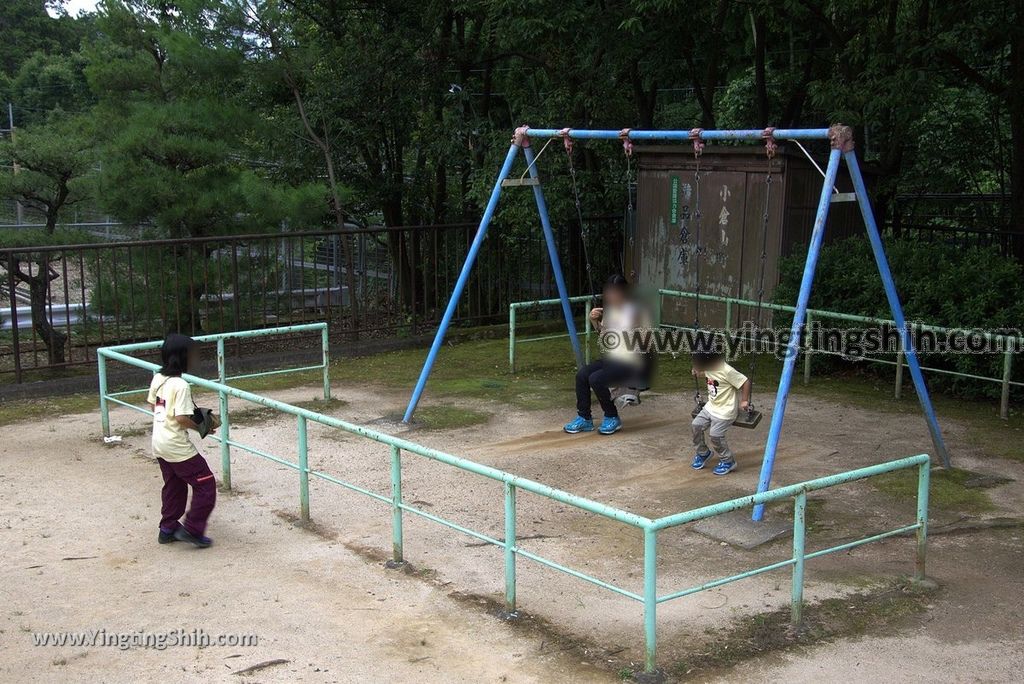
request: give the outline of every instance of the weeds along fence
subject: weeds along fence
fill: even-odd
[[[214,439],[221,444],[221,484],[230,490],[233,449],[282,465],[296,472],[300,516],[303,521],[311,520],[309,482],[312,477],[375,501],[390,509],[392,558],[388,565],[395,568],[405,562],[403,519],[408,513],[502,550],[505,586],[505,611],[509,619],[517,616],[517,562],[523,558],[643,605],[644,670],[657,671],[657,610],[661,604],[772,571],[789,568],[791,572],[791,622],[798,627],[802,619],[806,561],[893,537],[913,535],[915,539],[915,580],[925,580],[930,472],[930,456],[923,454],[893,460],[657,518],[646,517],[549,486],[542,483],[346,421],[229,386],[224,346],[233,339],[289,333],[287,327],[276,331],[255,330],[212,335],[203,340],[218,343],[218,382],[187,374],[182,377],[195,386],[218,394],[223,424]],[[659,534],[690,523],[758,505],[791,500],[793,507],[793,548],[782,560],[678,590],[659,591]],[[518,529],[518,498],[523,492],[628,526],[643,539],[642,586],[629,588],[608,582],[526,549]],[[807,543],[807,494],[897,471],[917,471],[916,514],[914,522],[829,547],[809,551]],[[403,461],[406,454],[436,462],[501,485],[494,495],[503,501],[501,525],[486,525],[504,530],[501,538],[475,530],[428,511],[403,498]],[[348,474],[324,472],[309,466],[308,424],[315,423],[387,446],[381,454],[381,465],[389,471],[390,489],[376,492],[347,480]],[[231,437],[230,398],[253,403],[295,418],[295,447],[286,455],[270,453],[265,445],[245,444]],[[154,373],[158,366],[130,354],[159,346],[159,341],[97,349],[103,435],[111,436],[108,401],[148,414],[148,408],[125,401],[125,397],[145,390],[133,390],[111,394],[108,390],[107,368],[111,361]],[[324,336],[324,397],[329,397],[329,350]],[[318,326],[306,325],[301,332],[308,333]]]
[[[410,336],[429,328],[439,319],[476,229],[476,224],[454,224],[339,230],[4,248],[0,252],[0,379],[10,375],[18,383],[33,372],[96,363],[96,347],[152,339],[173,331],[196,335],[324,320],[332,332],[363,338]],[[509,301],[552,295],[555,289],[542,236],[534,229],[499,229],[491,234],[455,316],[462,325],[502,321]],[[583,252],[578,233],[565,229],[557,235],[559,250],[569,272],[583,279]],[[245,338],[234,343],[261,350],[271,341]]]

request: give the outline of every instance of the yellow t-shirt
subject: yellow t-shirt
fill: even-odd
[[[150,404],[154,406],[152,445],[154,455],[169,462],[180,462],[190,459],[198,453],[188,437],[186,428],[178,424],[174,417],[182,415],[192,416],[195,407],[193,401],[189,384],[180,377],[168,377],[156,372],[152,380],[147,399]]]
[[[737,392],[747,380],[748,378],[727,363],[723,363],[719,368],[705,371],[708,401],[704,407],[711,416],[723,420],[734,420],[738,413],[738,400]]]

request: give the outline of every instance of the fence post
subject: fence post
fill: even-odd
[[[396,446],[391,445],[391,467],[390,471],[391,479],[392,519],[393,552],[392,565],[396,566],[404,563],[403,544],[403,512],[401,507],[402,501],[401,450]]]
[[[654,672],[656,668],[656,619],[657,597],[657,530],[646,528],[644,532],[644,587],[643,592],[644,614],[645,648],[645,672]]]
[[[104,437],[110,437],[109,407],[107,399],[108,389],[107,377],[106,358],[101,349],[97,351],[97,363],[100,401],[101,423]]]
[[[918,527],[916,537],[916,552],[915,579],[920,582],[926,579],[926,558],[930,471],[930,459],[918,466],[917,518]]]
[[[326,325],[322,330],[322,342],[323,384],[323,396],[325,401],[330,400],[331,396],[329,363],[330,361],[329,338],[329,331]]]
[[[804,358],[803,381],[805,385],[809,384],[811,375],[811,358],[813,343],[811,335],[813,324],[812,311],[808,309],[806,316],[806,338],[803,346],[804,352]]]
[[[904,353],[902,349],[897,353],[896,364],[896,372],[894,394],[894,398],[898,400],[901,398],[902,394],[903,379],[904,357]]]
[[[509,617],[515,617],[516,611],[516,487],[508,482],[504,482],[505,521],[504,542],[505,576],[506,590],[506,612]]]
[[[231,490],[231,478],[230,433],[229,398],[227,394],[222,389],[219,393],[219,402],[220,414],[222,423],[220,429],[221,473],[221,482],[225,490]],[[226,383],[226,358],[224,338],[219,338],[217,342],[218,381],[222,384]]]
[[[509,361],[510,373],[514,374],[515,370],[516,324],[516,304],[512,302],[509,306]]]
[[[804,580],[805,551],[806,513],[806,492],[802,491],[795,496],[794,511],[793,561],[791,596],[791,623],[794,628],[798,628],[802,621],[803,596]]]
[[[1009,407],[1010,385],[1012,370],[1012,357],[1015,345],[1013,340],[1011,340],[1004,354],[1004,358],[1000,407],[1000,416],[1003,420],[1007,420],[1009,416]]]
[[[300,498],[300,514],[302,522],[308,522],[310,519],[309,500],[309,481],[308,450],[307,419],[300,415],[298,418],[298,455]]]

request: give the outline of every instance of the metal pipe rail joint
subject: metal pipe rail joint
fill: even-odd
[[[223,486],[230,488],[231,447],[291,468],[299,473],[300,515],[305,522],[310,519],[309,478],[313,477],[361,494],[390,507],[392,519],[392,564],[404,563],[403,515],[407,512],[503,549],[506,612],[516,614],[516,564],[520,556],[643,604],[646,672],[656,671],[657,606],[661,603],[777,569],[792,566],[792,620],[798,623],[802,615],[805,560],[916,530],[917,542],[916,578],[925,578],[928,493],[930,457],[922,454],[812,480],[656,519],[645,517],[394,436],[230,386],[220,357],[218,382],[187,374],[182,376],[188,383],[219,394],[223,413],[222,433],[211,437],[221,443]],[[788,498],[795,499],[793,555],[785,560],[682,590],[660,595],[657,589],[657,533],[704,518]],[[619,522],[642,531],[644,551],[642,591],[635,592],[571,568],[520,547],[517,541],[517,495],[520,490]],[[807,493],[898,470],[918,467],[917,522],[841,545],[807,553],[805,549],[805,517]],[[408,452],[501,483],[504,502],[503,539],[495,538],[405,503],[402,494],[402,452]],[[390,492],[384,493],[371,491],[322,471],[310,469],[308,461],[308,423],[317,423],[389,446]],[[231,397],[270,408],[296,418],[296,457],[293,461],[230,438],[230,415],[224,408]],[[129,355],[126,350],[151,349],[160,342],[99,348],[99,378],[104,434],[110,434],[107,401],[113,400],[135,410],[149,412],[107,393],[106,361],[113,361],[155,372],[158,365]],[[225,339],[271,333],[266,331],[247,331],[221,336]],[[325,396],[329,395],[329,381],[326,376],[327,348],[325,340]],[[208,336],[201,341],[219,341],[217,336]]]

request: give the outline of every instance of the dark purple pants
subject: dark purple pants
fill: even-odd
[[[192,502],[184,521],[184,527],[190,533],[197,536],[203,536],[206,528],[207,521],[216,503],[216,480],[205,459],[199,454],[185,461],[173,463],[158,458],[164,482],[162,490],[162,504],[160,529],[165,532],[172,533],[181,525],[179,521],[186,512],[188,489],[192,487]]]

